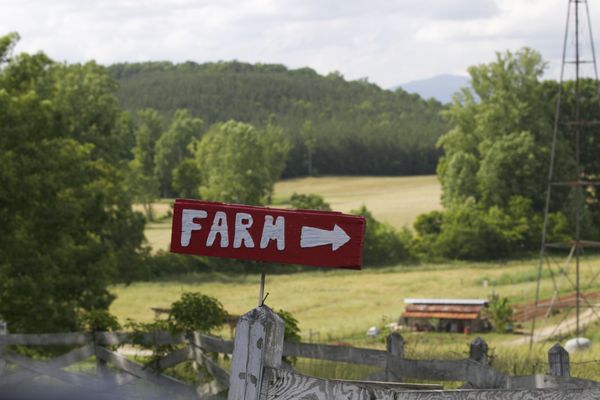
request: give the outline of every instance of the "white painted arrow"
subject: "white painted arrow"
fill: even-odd
[[[348,242],[350,238],[342,228],[335,224],[333,230],[328,230],[317,228],[303,226],[301,232],[301,240],[300,247],[304,248],[321,246],[332,244],[332,250],[335,251]]]

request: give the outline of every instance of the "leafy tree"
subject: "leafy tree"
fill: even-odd
[[[187,198],[200,198],[199,189],[201,182],[202,174],[197,162],[192,158],[185,158],[173,171],[172,175],[173,179],[172,185],[173,189],[180,197]]]
[[[472,197],[487,208],[493,206],[506,207],[511,196],[522,196],[532,200],[534,209],[541,210],[544,203],[544,197],[552,127],[548,112],[551,108],[539,79],[543,72],[545,65],[540,55],[533,50],[525,48],[515,53],[507,52],[503,54],[498,53],[495,62],[468,68],[472,87],[463,89],[454,99],[453,105],[443,114],[449,119],[452,129],[440,138],[439,143],[445,153],[438,166],[438,175],[442,184],[444,205],[449,207]]]
[[[471,87],[462,89],[454,98],[453,104],[444,113],[452,127],[438,142],[445,152],[438,166],[438,174],[443,190],[442,201],[447,210],[441,215],[430,215],[418,220],[415,226],[419,236],[414,246],[422,255],[464,259],[488,259],[505,257],[538,247],[541,234],[541,215],[544,208],[554,107],[549,100],[547,84],[539,82],[545,66],[540,54],[525,48],[515,53],[498,53],[495,62],[469,68]],[[563,237],[567,229],[563,212],[568,210],[556,205],[564,203],[565,194],[555,191],[550,220],[550,237]],[[568,177],[572,164],[565,135],[558,135],[555,180]]]
[[[299,322],[290,312],[280,309],[277,313],[279,317],[283,320],[284,324],[284,341],[291,342],[300,342],[301,338],[300,333]],[[283,360],[292,364],[295,364],[297,360],[296,357],[283,357]]]
[[[228,316],[221,303],[215,298],[196,292],[187,292],[182,294],[181,298],[172,304],[168,320],[173,329],[189,332],[195,331],[210,332],[212,329],[220,327],[226,320]]]
[[[284,341],[298,342],[301,340],[299,324],[298,320],[289,312],[282,309],[276,312],[280,318],[281,317],[284,322],[285,327],[284,336]]]
[[[113,144],[118,142],[116,125],[118,115],[115,111],[114,88],[100,67],[93,63],[78,65],[55,64],[43,53],[12,56],[10,52],[17,40],[17,35],[0,38],[1,55],[0,76],[0,255],[0,317],[7,321],[13,332],[52,332],[80,329],[82,311],[107,309],[114,297],[106,287],[117,279],[126,279],[136,266],[143,237],[143,217],[132,212],[130,199],[123,187],[123,177],[118,168],[120,162],[115,156]]]
[[[265,152],[265,160],[268,164],[268,180],[267,184],[268,188],[267,195],[267,202],[270,203],[274,185],[281,177],[283,171],[284,171],[290,148],[288,141],[284,138],[283,131],[281,128],[271,124],[268,124],[265,129],[260,132],[260,143]]]
[[[140,202],[144,208],[147,220],[153,220],[153,215],[152,204],[159,195],[159,183],[155,176],[155,148],[157,140],[160,138],[162,130],[162,118],[155,110],[147,109],[138,112],[138,124],[135,130],[135,146],[132,151],[134,158],[129,163],[129,167],[127,176],[128,184],[134,200]]]
[[[313,156],[315,151],[317,147],[317,141],[313,130],[312,123],[309,119],[303,124],[301,133],[304,139],[304,145],[307,151],[307,156],[308,176],[314,176],[313,165]]]
[[[192,117],[187,110],[177,110],[171,122],[169,129],[160,137],[156,143],[155,158],[155,176],[159,183],[161,195],[164,197],[172,196],[174,192],[172,185],[173,179],[173,171],[183,162],[185,158],[191,156],[188,150],[188,147],[192,139],[199,139],[203,123],[201,119]]]
[[[202,184],[200,188],[200,194],[204,199],[247,204],[260,204],[266,201],[272,192],[274,183],[278,179],[282,169],[288,147],[281,143],[280,131],[273,128],[264,131],[260,131],[250,125],[234,121],[230,121],[222,124],[217,124],[210,128],[196,147],[195,156],[202,174]]]
[[[514,311],[507,297],[501,298],[498,294],[494,293],[489,296],[489,302],[487,312],[493,323],[493,327],[495,331],[503,333],[508,331],[512,322],[513,315]]]
[[[331,211],[331,207],[321,196],[314,194],[307,194],[309,195],[293,193],[290,199],[290,203],[293,208],[300,209]]]

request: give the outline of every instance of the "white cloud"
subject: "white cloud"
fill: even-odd
[[[18,49],[28,52],[42,50],[55,59],[74,62],[95,59],[101,63],[150,60],[195,61],[200,62],[236,59],[251,62],[271,62],[282,63],[294,68],[308,66],[322,73],[338,70],[351,79],[365,77],[385,87],[442,73],[466,73],[467,66],[492,61],[495,52],[527,46],[539,50],[550,63],[549,76],[557,77],[567,5],[567,0],[420,0],[373,0],[369,1],[337,0],[172,0],[168,1],[150,0],[0,0],[0,22],[3,32],[18,31],[23,37]],[[591,3],[592,21],[600,21],[600,8]]]

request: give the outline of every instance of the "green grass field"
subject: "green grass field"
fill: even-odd
[[[320,194],[337,211],[348,212],[365,204],[376,218],[397,228],[405,226],[411,227],[416,217],[420,214],[441,208],[440,201],[441,188],[436,176],[431,176],[393,177],[335,177],[303,178],[287,180],[276,183],[274,191],[274,202],[279,206],[285,207],[290,196],[295,192],[301,194]],[[148,242],[154,251],[167,249],[170,239],[171,220],[163,217],[169,210],[173,199],[162,199],[154,205],[154,213],[159,221],[147,224],[145,234]],[[137,206],[137,210],[141,211],[142,207]]]
[[[266,290],[269,294],[267,304],[276,309],[284,309],[291,312],[299,321],[306,339],[310,331],[318,332],[321,340],[363,341],[365,331],[371,326],[396,321],[404,309],[404,298],[415,297],[454,298],[486,298],[494,291],[504,297],[510,298],[513,304],[533,300],[536,282],[530,278],[536,267],[536,260],[501,263],[461,263],[441,265],[403,266],[355,271],[317,269],[313,271],[294,274],[267,275]],[[128,286],[118,285],[111,289],[118,296],[111,309],[122,321],[131,318],[141,321],[150,321],[154,317],[150,307],[167,307],[185,291],[198,291],[218,298],[231,314],[243,314],[257,304],[259,275],[235,275],[200,273],[151,282],[134,283]],[[542,297],[551,297],[551,277],[545,277],[542,287]],[[513,283],[486,287],[481,280],[485,277],[491,281],[509,281]],[[586,268],[582,273],[582,282],[590,281],[594,271]],[[493,339],[500,344],[515,337],[503,335]],[[598,289],[600,285],[598,281],[592,288]]]

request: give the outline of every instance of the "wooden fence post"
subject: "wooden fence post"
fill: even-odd
[[[230,387],[227,400],[257,400],[261,399],[261,393],[264,367],[280,368],[283,351],[284,323],[282,319],[267,306],[263,305],[252,310],[240,318],[236,327],[230,379]]]
[[[488,345],[481,337],[477,337],[471,342],[470,346],[469,359],[484,364],[488,364]]]
[[[94,353],[96,360],[96,375],[100,381],[104,383],[104,381],[109,379],[110,375],[109,369],[106,361],[97,356],[98,352],[97,350],[100,345],[98,344],[97,331],[94,331],[92,334],[94,349]]]
[[[6,362],[4,359],[4,347],[6,346],[0,345],[0,374],[1,376],[4,372],[5,366],[6,366]],[[0,320],[0,336],[5,335],[7,335],[7,325],[4,321]]]
[[[387,351],[391,356],[396,357],[400,359],[404,358],[404,339],[398,332],[394,332],[387,336],[386,341],[386,347]],[[385,377],[386,381],[391,382],[402,382],[402,377],[394,373],[389,361],[386,362]]]
[[[548,352],[549,375],[569,377],[570,376],[569,353],[559,344],[561,343],[556,343]]]

